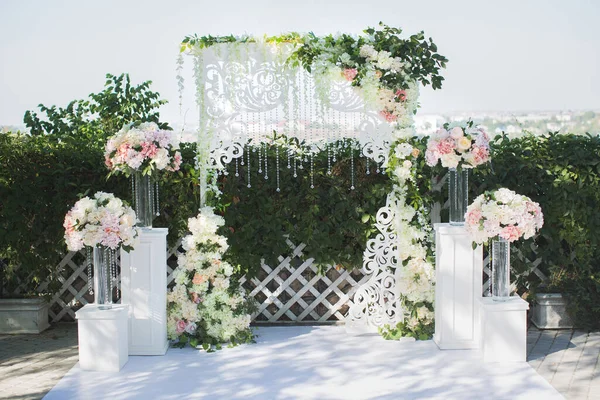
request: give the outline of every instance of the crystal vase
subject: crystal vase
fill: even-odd
[[[143,175],[142,172],[136,172],[134,176],[133,196],[136,215],[139,221],[137,226],[148,229],[152,228],[152,222],[155,211],[155,197],[157,197],[157,193],[155,193],[155,188],[150,175]]]
[[[449,197],[450,207],[449,221],[451,225],[464,225],[466,211],[468,204],[468,169],[462,169],[450,168],[448,176]]]
[[[115,251],[108,248],[109,247],[98,245],[93,248],[94,285],[95,303],[98,305],[99,309],[111,309],[113,301],[112,300],[113,278],[112,270],[114,266]]]
[[[510,243],[502,238],[492,241],[492,299],[496,301],[505,301],[509,299],[510,293]]]

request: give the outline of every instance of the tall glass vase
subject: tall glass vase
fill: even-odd
[[[492,241],[492,299],[496,301],[505,301],[509,299],[510,295],[510,243],[501,238],[500,239]]]
[[[449,182],[448,186],[449,188],[449,196],[450,208],[449,221],[451,225],[458,225],[456,226],[464,225],[465,221],[465,215],[468,204],[468,169],[462,169],[450,168],[448,176]]]
[[[98,305],[99,309],[112,309],[113,274],[115,251],[108,248],[109,247],[98,245],[93,248],[94,283],[95,303]]]
[[[154,215],[157,202],[155,198],[157,198],[157,193],[155,193],[155,187],[150,175],[143,175],[141,171],[134,174],[133,191],[133,196],[136,215],[139,221],[137,226],[148,229],[152,228],[152,222]]]

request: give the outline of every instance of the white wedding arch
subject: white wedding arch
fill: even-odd
[[[427,260],[426,242],[431,233],[427,212],[407,205],[407,186],[414,177],[416,166],[410,161],[417,157],[419,151],[407,143],[413,135],[413,115],[417,109],[418,87],[416,80],[406,78],[402,88],[391,90],[380,83],[382,75],[407,73],[411,68],[411,63],[384,49],[376,50],[372,38],[356,42],[356,52],[364,63],[354,69],[347,53],[315,57],[309,67],[293,60],[299,44],[289,41],[226,37],[226,42],[193,40],[187,37],[181,50],[193,58],[199,120],[197,166],[200,172],[201,202],[203,206],[216,175],[223,172],[226,164],[235,163],[249,168],[261,162],[259,149],[258,160],[247,151],[248,145],[268,146],[278,139],[273,133],[296,139],[305,144],[304,150],[289,148],[287,154],[281,156],[286,168],[295,168],[297,159],[303,157],[309,161],[312,176],[312,158],[315,153],[323,151],[335,162],[336,152],[335,143],[344,138],[355,139],[356,154],[367,158],[379,166],[376,170],[391,172],[396,184],[376,218],[377,235],[368,241],[364,255],[363,272],[370,275],[370,279],[357,290],[346,320],[347,330],[352,333],[375,332],[384,325],[431,323],[433,319],[433,267]],[[270,177],[279,181],[279,164]],[[252,184],[248,175],[248,187]]]

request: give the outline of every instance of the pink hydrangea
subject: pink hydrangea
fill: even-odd
[[[397,116],[390,112],[386,110],[384,110],[380,112],[380,115],[388,122],[393,122],[397,120]]]

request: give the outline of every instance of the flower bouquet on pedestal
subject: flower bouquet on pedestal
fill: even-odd
[[[473,237],[473,242],[481,244],[492,239],[492,296],[494,300],[506,300],[510,295],[510,243],[521,238],[527,239],[534,236],[543,225],[543,214],[539,204],[525,196],[519,195],[508,189],[502,188],[495,191],[487,192],[477,197],[467,209],[466,218],[466,229]]]
[[[473,122],[469,121],[464,127],[458,126],[450,127],[448,123],[429,138],[426,153],[426,161],[428,165],[434,166],[440,161],[442,166],[448,168],[450,211],[450,225],[464,225],[466,208],[468,204],[468,170],[490,161],[489,140],[487,133],[480,128],[473,127]]]
[[[123,173],[128,177],[132,175],[132,196],[140,227],[151,228],[154,216],[159,214],[158,187],[158,181],[151,178],[157,170],[175,171],[179,170],[182,160],[181,154],[178,150],[178,142],[175,136],[171,131],[159,129],[156,123],[143,123],[137,126],[133,125],[124,126],[117,134],[108,139],[105,149],[105,164],[111,171],[109,176],[116,173]]]
[[[79,200],[66,215],[63,225],[65,229],[65,240],[69,251],[79,251],[86,247],[87,252],[88,286],[90,294],[95,294],[96,303],[103,309],[111,309],[113,288],[117,280],[116,262],[117,252],[121,246],[127,251],[131,251],[139,231],[135,227],[136,216],[133,210],[112,194],[97,191],[93,198],[85,197]],[[94,282],[94,289],[92,289],[92,250],[93,252]]]

